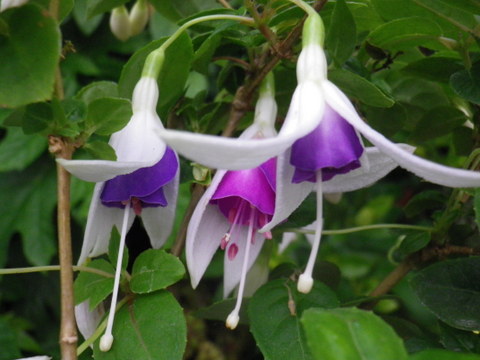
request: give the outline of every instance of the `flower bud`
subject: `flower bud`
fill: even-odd
[[[111,14],[110,19],[110,28],[114,36],[120,40],[125,41],[129,39],[131,35],[131,26],[128,12],[125,6],[122,6],[114,8]]]
[[[148,22],[149,18],[149,11],[148,4],[146,0],[138,0],[131,9],[129,17],[131,30],[130,36],[134,36],[140,34],[144,29]]]

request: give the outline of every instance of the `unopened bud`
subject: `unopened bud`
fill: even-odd
[[[207,168],[201,165],[196,163],[192,163],[193,168],[192,169],[192,173],[195,180],[196,181],[202,183],[208,181],[210,177],[210,170]]]
[[[122,5],[113,9],[110,18],[110,28],[114,36],[120,40],[125,41],[129,39],[131,35],[131,26],[128,11],[125,6]]]
[[[130,35],[133,36],[140,34],[145,28],[148,22],[149,18],[149,11],[148,4],[146,0],[138,0],[131,9],[129,17],[130,23]]]

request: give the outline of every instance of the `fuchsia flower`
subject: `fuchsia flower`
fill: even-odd
[[[271,158],[255,168],[235,171],[218,170],[211,184],[199,202],[194,212],[188,228],[186,247],[187,264],[191,277],[192,287],[197,286],[213,256],[219,247],[225,251],[224,269],[224,294],[225,298],[239,284],[239,288],[236,306],[225,322],[229,328],[235,328],[239,320],[239,312],[245,285],[245,276],[257,257],[265,240],[271,238],[271,232],[260,233],[257,231],[270,221],[275,209],[276,167],[276,158]],[[260,142],[276,134],[273,126],[276,115],[276,105],[271,91],[261,93],[256,108],[255,122],[242,134],[241,138],[258,138]]]
[[[132,99],[133,115],[128,124],[121,130],[111,135],[110,143],[117,156],[117,161],[91,160],[58,160],[68,171],[83,180],[97,182],[90,207],[79,263],[80,265],[89,257],[97,256],[107,251],[112,228],[116,226],[121,234],[118,259],[111,305],[106,331],[100,342],[100,350],[106,351],[110,350],[113,340],[112,330],[119,283],[122,257],[126,234],[132,225],[135,215],[141,216],[144,225],[153,247],[158,248],[164,244],[172,229],[177,199],[179,175],[179,165],[177,156],[173,150],[165,145],[155,132],[164,127],[156,113],[158,90],[156,79],[147,76],[141,78],[135,88]],[[76,307],[77,323],[84,336],[88,337],[98,324],[101,312],[87,310],[88,303],[84,302]]]

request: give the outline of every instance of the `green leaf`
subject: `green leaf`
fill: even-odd
[[[431,57],[427,57],[410,63],[401,70],[413,75],[429,80],[445,82],[448,82],[452,74],[461,70],[462,68],[458,59],[447,57]]]
[[[2,16],[10,28],[8,36],[0,38],[0,81],[2,85],[0,89],[0,105],[8,107],[15,107],[29,103],[51,99],[55,77],[55,71],[60,53],[60,34],[55,20],[46,11],[35,5],[30,4],[7,11]]]
[[[471,331],[475,331],[480,329],[480,286],[478,280],[480,273],[480,257],[465,258],[445,261],[434,264],[418,272],[411,280],[411,285],[414,291],[422,303],[440,319],[449,325],[456,328]]]
[[[447,199],[444,193],[439,191],[433,190],[428,190],[419,193],[412,198],[410,200],[404,209],[407,217],[411,217],[416,216],[420,214],[426,210],[436,209],[440,207],[444,207]]]
[[[132,106],[129,100],[117,98],[101,98],[92,101],[87,108],[86,125],[90,132],[94,132],[99,135],[109,135],[123,128],[128,122],[132,116]]]
[[[106,160],[110,160],[115,161],[117,158],[115,151],[108,143],[101,141],[93,141],[85,144],[83,147],[93,158],[97,159]]]
[[[438,16],[445,19],[460,29],[466,31],[473,30],[477,25],[477,21],[475,20],[474,13],[470,12],[470,10],[464,9],[458,6],[458,4],[466,1],[450,0],[412,0],[416,3],[432,12]]]
[[[236,298],[231,298],[219,301],[207,307],[201,308],[193,313],[195,316],[203,319],[214,320],[225,322],[229,314],[231,313],[235,306],[236,302]],[[240,309],[239,316],[240,317],[239,324],[249,324],[247,309],[249,305],[249,298],[244,298]]]
[[[313,359],[306,345],[305,335],[300,327],[300,317],[305,309],[314,306],[319,307],[332,308],[339,305],[335,294],[324,284],[316,282],[311,292],[306,295],[297,292],[295,283],[284,279],[280,279],[270,282],[261,287],[250,300],[248,310],[251,326],[251,330],[257,343],[266,359],[277,360],[290,359]]]
[[[476,188],[475,190],[474,199],[475,221],[476,223],[478,228],[480,229],[480,188]]]
[[[340,66],[348,59],[355,49],[356,41],[356,25],[352,15],[344,0],[337,0],[333,11],[330,26],[327,33],[327,36],[325,40],[325,45],[329,52],[333,57],[338,65]]]
[[[392,328],[381,319],[372,313],[354,308],[344,308],[340,309],[310,309],[304,312],[301,321],[305,330],[309,347],[314,355],[314,359],[331,360],[347,359],[352,360],[400,360],[407,359],[407,354],[402,341],[395,333]]]
[[[94,359],[99,360],[130,360],[134,359],[181,360],[186,346],[186,326],[182,309],[171,294],[165,291],[160,291],[150,294],[136,297],[133,302],[121,308],[116,315],[113,330],[114,341],[111,350],[107,352],[101,352],[98,347],[98,340],[94,345]]]
[[[367,105],[384,108],[390,107],[394,104],[394,100],[381,91],[378,87],[364,78],[347,70],[340,69],[336,69],[328,72],[329,79],[338,86],[349,96],[356,98]]]
[[[409,18],[403,18],[391,21],[380,26],[371,32],[367,41],[373,45],[383,49],[396,50],[410,49],[411,47],[423,45],[427,44],[442,35],[442,30],[434,21],[419,17],[411,17]]]
[[[467,120],[466,115],[461,111],[455,108],[448,106],[440,106],[429,110],[425,113],[417,124],[411,138],[413,142],[420,142],[432,139],[451,133],[454,129],[463,125]]]
[[[87,5],[86,10],[88,19],[89,18],[91,18],[96,15],[101,14],[121,5],[125,4],[129,0],[87,0]]]
[[[132,276],[130,284],[130,287],[132,291],[139,294],[148,293],[165,288],[177,282],[184,276],[185,272],[184,266],[177,257],[166,253],[165,251],[161,250],[150,249],[140,254],[133,265]]]
[[[0,143],[0,172],[3,172],[15,170],[23,170],[41,155],[47,147],[47,143],[46,139],[37,135],[25,135],[21,129],[12,127],[7,129],[7,133]]]
[[[97,15],[87,19],[87,1],[75,1],[73,12],[73,17],[76,23],[80,29],[84,34],[88,36],[92,34],[96,30],[100,23],[103,17],[102,15]]]
[[[112,275],[111,277],[102,276],[102,275],[84,271],[86,272],[81,271],[77,277],[74,283],[75,303],[78,304],[89,299],[89,308],[92,310],[106,298],[113,290],[115,269],[110,263],[102,259],[97,259],[89,263],[87,267],[99,270]]]
[[[450,84],[455,92],[460,96],[469,101],[475,104],[480,105],[480,62],[476,62],[469,71],[467,70],[462,70],[455,73],[450,77]]]
[[[398,250],[405,256],[420,250],[426,246],[427,246],[431,239],[431,233],[427,232],[413,232],[408,234],[407,234],[401,243]]]
[[[191,41],[189,37],[184,33],[168,47],[165,53],[165,60],[158,78],[159,92],[160,94],[157,106],[157,110],[161,118],[165,118],[170,107],[174,104],[184,91],[185,84],[190,70],[190,65],[194,55]],[[168,38],[164,38],[152,42],[135,53],[123,68],[119,83],[119,93],[122,98],[131,98],[135,85],[139,81],[146,57],[152,51],[158,48]]]
[[[428,349],[414,354],[409,357],[409,360],[480,360],[480,355],[474,354],[470,354],[462,353],[440,349]]]
[[[56,202],[56,180],[53,163],[50,159],[41,159],[22,172],[13,172],[0,174],[0,211],[1,215],[0,220],[0,266],[4,266],[7,253],[6,248],[12,234],[16,232],[20,233],[22,240],[24,253],[29,263],[35,265],[47,265],[56,252],[54,227],[52,222],[53,212]]]
[[[92,101],[103,98],[118,98],[118,86],[115,82],[107,81],[97,81],[99,82],[94,82],[84,87],[77,93],[76,98],[77,98],[85,102],[88,106]]]
[[[21,357],[20,349],[18,347],[17,341],[14,330],[6,319],[2,317],[0,320],[0,346],[2,350],[0,353],[0,360],[9,360],[15,358]]]

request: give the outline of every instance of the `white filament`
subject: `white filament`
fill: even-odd
[[[130,201],[128,201],[125,207],[120,240],[119,248],[117,258],[116,270],[115,275],[113,291],[110,309],[105,334],[101,337],[99,346],[101,351],[106,352],[110,350],[114,339],[113,336],[112,331],[118,294],[119,287],[120,277],[122,266],[123,255],[128,224],[130,209]]]
[[[304,272],[300,275],[297,286],[297,291],[304,293],[308,293],[311,291],[313,284],[313,279],[312,277],[313,269],[316,259],[318,253],[323,225],[323,205],[322,182],[322,177],[321,170],[318,170],[316,177],[317,208],[317,218],[316,223],[315,234],[310,255]]]
[[[226,322],[226,327],[232,330],[235,329],[238,324],[239,320],[239,312],[241,307],[245,285],[246,274],[248,269],[248,265],[251,245],[253,233],[253,226],[255,218],[255,211],[252,207],[250,217],[246,247],[243,261],[240,281],[239,288],[237,296],[236,303],[234,310],[228,315]]]

